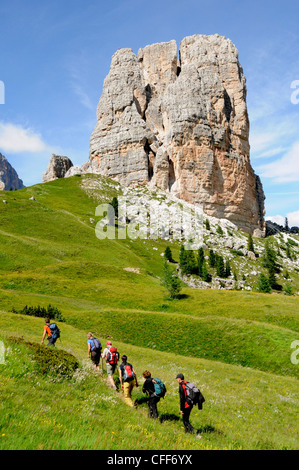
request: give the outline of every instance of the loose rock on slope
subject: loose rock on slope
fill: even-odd
[[[51,181],[60,178],[64,178],[66,174],[71,167],[73,167],[73,163],[72,162],[68,157],[56,155],[53,154],[50,159],[46,172],[46,173],[43,174],[42,181],[43,183]]]

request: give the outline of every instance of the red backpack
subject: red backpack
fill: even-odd
[[[134,379],[135,377],[134,373],[130,364],[126,363],[127,364],[122,364],[123,368],[123,378],[124,382],[128,382]]]
[[[110,348],[107,355],[107,362],[112,365],[113,365],[117,364],[119,356],[117,350],[118,349],[114,347],[110,347]]]

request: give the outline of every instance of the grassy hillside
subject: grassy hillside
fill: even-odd
[[[162,255],[168,243],[164,240],[99,240],[95,235],[96,218],[95,209],[100,202],[109,202],[119,191],[117,184],[103,178],[90,176],[63,179],[13,192],[2,193],[8,203],[0,206],[0,331],[6,343],[10,336],[23,336],[27,340],[40,342],[44,320],[12,313],[12,309],[20,310],[26,305],[53,305],[61,310],[66,321],[62,326],[62,343],[58,347],[68,350],[79,359],[85,379],[53,383],[50,378],[37,376],[29,358],[25,359],[27,370],[33,381],[30,386],[14,351],[19,348],[24,357],[30,357],[25,345],[9,345],[8,360],[14,367],[0,366],[2,389],[7,394],[1,418],[2,432],[6,437],[3,449],[13,447],[4,429],[11,424],[17,448],[137,448],[195,448],[268,448],[296,448],[293,430],[295,421],[298,365],[291,362],[291,343],[298,339],[298,297],[254,292],[183,288],[180,299],[170,300],[161,283],[164,261]],[[91,329],[104,341],[109,336],[130,356],[140,375],[145,368],[152,367],[169,382],[170,392],[162,405],[166,418],[161,426],[148,420],[140,391],[135,394],[141,412],[133,416],[102,380],[86,372],[85,333]],[[177,385],[174,379],[178,369],[183,370],[190,380],[198,382],[209,397],[204,410],[196,417],[198,427],[207,431],[203,440],[196,444],[181,433],[181,422],[177,421],[178,409]],[[40,383],[55,415],[61,411],[59,403],[52,398],[53,393],[72,401],[70,390],[74,390],[72,413],[62,413],[57,420],[68,432],[59,434],[59,440],[50,437],[53,421],[42,425],[43,404],[41,399],[32,438],[23,435],[22,428],[26,413],[30,416],[31,402],[22,398],[30,393],[38,396],[36,381]],[[106,396],[114,402],[113,415],[119,416],[117,428],[118,439],[110,435],[106,423],[110,421],[112,411],[104,405]],[[101,182],[101,190],[91,192],[81,189],[87,180]],[[179,260],[179,243],[172,243],[173,258]],[[93,415],[91,428],[82,441],[80,437],[87,428],[88,417]],[[132,421],[132,428],[122,429],[124,418]],[[96,423],[104,427],[103,433],[93,433]],[[10,407],[17,407],[16,417],[12,419]],[[146,429],[150,435],[162,434],[163,438],[146,437]],[[130,438],[130,447],[125,447],[125,437]],[[99,386],[99,394],[90,392]],[[89,404],[90,393],[95,403]],[[123,430],[124,440],[119,436]]]
[[[147,367],[156,376],[162,377],[167,387],[167,396],[158,406],[161,421],[155,422],[147,417],[147,405],[140,389],[134,389],[133,397],[137,404],[137,410],[131,411],[121,399],[122,394],[107,388],[106,374],[98,375],[93,372],[86,357],[85,332],[66,324],[60,324],[63,334],[63,342],[56,345],[59,350],[64,350],[76,356],[81,365],[71,379],[61,379],[52,373],[44,375],[39,373],[31,352],[25,344],[7,340],[13,335],[22,334],[27,341],[39,342],[43,323],[42,319],[18,316],[6,313],[1,316],[1,331],[5,330],[6,364],[1,366],[1,386],[2,394],[0,420],[0,448],[5,449],[162,449],[196,449],[200,450],[221,449],[296,449],[298,432],[296,417],[298,402],[296,395],[298,388],[296,379],[279,376],[233,365],[225,365],[220,362],[193,358],[171,353],[166,353],[116,342],[119,352],[127,354],[137,372],[139,383],[142,384],[142,372]],[[202,435],[202,439],[198,441],[194,436],[185,435],[179,414],[178,387],[175,377],[178,371],[183,371],[186,377],[199,385],[206,399],[202,412],[194,409],[191,416],[191,422]]]

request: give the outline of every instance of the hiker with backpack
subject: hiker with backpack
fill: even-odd
[[[134,382],[137,388],[138,387],[138,383],[136,374],[132,365],[127,362],[127,356],[123,354],[122,358],[122,362],[119,367],[119,376],[121,387],[124,391],[124,395],[125,401],[129,406],[133,408],[134,404],[132,400],[132,391],[134,387]]]
[[[158,418],[157,404],[160,400],[160,398],[164,398],[166,392],[166,388],[164,384],[160,379],[151,377],[151,373],[147,370],[143,372],[143,376],[145,379],[143,386],[143,393],[149,394],[149,399],[148,403],[149,409],[149,417],[156,419]]]
[[[191,424],[189,420],[190,416],[193,406],[197,404],[199,409],[202,409],[202,405],[205,400],[203,396],[197,387],[193,383],[185,382],[183,374],[177,374],[176,379],[179,384],[180,406],[180,412],[182,416],[185,430],[186,433],[196,433],[197,435],[196,437],[200,439],[201,437],[196,431]]]
[[[106,368],[111,387],[116,391],[116,387],[113,376],[119,359],[119,354],[116,347],[113,347],[111,341],[107,341],[106,346],[102,354],[102,359],[106,359]]]
[[[44,330],[41,343],[42,345],[44,342],[45,337],[47,336],[48,342],[47,346],[54,347],[57,340],[60,336],[60,331],[56,323],[50,323],[50,319],[46,317],[45,321]]]
[[[93,334],[89,332],[87,335],[88,355],[88,356],[91,360],[93,363],[96,370],[100,370],[100,366],[99,365],[101,357],[101,352],[102,348],[101,344],[99,340],[93,336]]]

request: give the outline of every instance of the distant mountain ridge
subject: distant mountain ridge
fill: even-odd
[[[18,177],[18,175],[16,171],[11,165],[8,161],[5,156],[0,153],[0,190],[9,190],[11,189],[16,190],[20,189],[25,188],[25,185],[24,185],[22,180]]]

